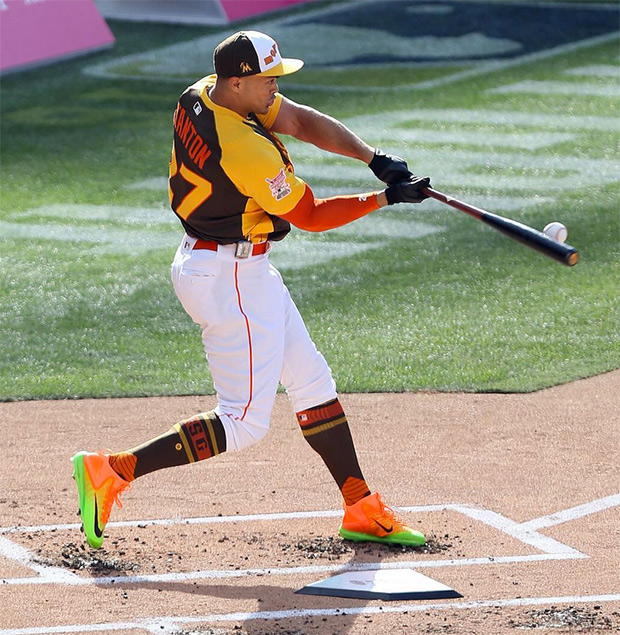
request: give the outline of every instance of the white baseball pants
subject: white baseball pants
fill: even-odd
[[[185,310],[202,331],[202,340],[216,391],[218,404],[216,410],[226,432],[227,450],[239,450],[259,441],[266,434],[279,382],[284,386],[296,413],[336,398],[336,391],[330,368],[315,346],[280,274],[269,262],[268,253],[242,259],[235,257],[235,245],[220,245],[217,251],[193,249],[196,239],[185,235],[172,263],[171,274],[174,290]]]

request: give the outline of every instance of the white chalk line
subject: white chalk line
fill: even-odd
[[[160,583],[164,582],[256,576],[331,573],[337,571],[388,568],[421,568],[502,564],[584,558],[589,557],[563,544],[565,551],[530,555],[474,558],[459,560],[414,561],[391,563],[354,563],[347,565],[334,565],[227,571],[195,572],[144,576],[117,576],[113,578],[83,578],[56,568],[50,568],[37,578],[4,580],[0,583],[31,584],[50,583],[72,585]],[[620,601],[620,594],[614,595],[574,596],[435,604],[393,605],[386,608],[366,607],[355,609],[331,609],[246,613],[180,618],[162,618],[125,623],[31,628],[0,631],[0,635],[41,635],[54,633],[115,631],[125,629],[144,629],[154,632],[168,632],[176,625],[203,622],[244,621],[256,619],[280,619],[301,617],[390,612],[469,609],[487,606],[524,606],[559,603]],[[549,549],[546,536],[541,536],[542,542],[538,543],[535,528],[552,526],[620,505],[620,493],[522,523],[517,523],[496,512],[457,504],[399,507],[398,511],[413,512],[454,510],[509,534],[529,544],[535,543]],[[276,520],[305,517],[332,517],[341,515],[341,511],[329,510],[325,511],[219,517],[207,517],[203,519],[166,519],[151,521],[131,521],[114,525],[156,525],[187,524],[201,520],[208,522],[254,522],[258,520]],[[4,538],[0,543],[0,555],[27,560],[32,557],[28,550]],[[36,528],[13,527],[0,529],[1,533],[7,533],[47,528],[50,532],[64,525],[48,526]],[[552,545],[562,546],[558,541],[552,541]]]
[[[291,512],[226,516],[216,516],[181,518],[156,519],[127,521],[113,521],[108,523],[106,527],[131,527],[164,526],[203,524],[213,524],[243,522],[253,522],[324,517],[336,517],[342,515],[342,511],[330,510],[326,511]],[[65,524],[59,524],[32,526],[17,526],[0,528],[0,534],[11,533],[27,533],[79,529],[80,523],[69,523]]]
[[[605,497],[577,506],[552,514],[540,517],[520,524],[520,529],[527,531],[536,530],[561,524],[595,513],[620,506],[620,493]]]
[[[104,576],[83,577],[73,574],[61,576],[54,571],[39,577],[7,578],[0,580],[0,585],[15,586],[59,584],[67,586],[120,586],[166,584],[203,580],[223,580],[239,578],[329,574],[356,571],[419,569],[517,564],[558,560],[587,559],[586,554],[567,552],[552,554],[534,554],[515,556],[487,556],[475,558],[426,560],[416,560],[392,562],[375,561],[371,562],[285,567],[273,567],[227,570],[202,570],[187,572],[174,572],[159,574]],[[59,573],[68,573],[61,569]]]
[[[477,520],[506,534],[518,540],[523,543],[533,547],[544,553],[549,554],[579,556],[580,552],[552,538],[545,536],[534,531],[530,528],[522,528],[521,524],[511,520],[500,514],[489,510],[485,510],[474,508],[463,508],[458,511],[473,519]]]
[[[527,538],[534,530],[563,523],[620,505],[620,493],[618,493],[558,512],[521,523],[516,522],[496,512],[463,504],[456,503],[410,506],[394,506],[397,511],[416,514],[443,511],[455,511],[506,533]],[[292,520],[310,518],[323,518],[338,517],[342,515],[342,510],[318,510],[314,511],[285,512],[264,514],[249,514],[243,515],[156,519],[125,521],[111,521],[106,527],[135,527],[230,523]],[[0,534],[48,532],[79,529],[80,523],[0,527]],[[4,553],[0,547],[0,556]]]
[[[383,603],[379,606],[344,607],[315,609],[297,609],[274,611],[240,612],[224,614],[208,614],[200,616],[154,617],[132,621],[101,624],[78,624],[58,626],[21,628],[0,630],[0,635],[50,635],[60,633],[85,633],[126,630],[148,630],[154,633],[169,633],[186,625],[208,623],[237,622],[246,622],[256,620],[277,620],[316,617],[333,617],[427,612],[425,611],[468,610],[483,608],[519,608],[546,605],[571,604],[600,604],[620,601],[620,594],[598,594],[590,595],[535,597],[446,602],[429,602],[410,604],[401,603],[395,604]]]
[[[50,566],[39,563],[32,552],[24,547],[0,535],[0,555],[38,574],[38,577],[33,579],[38,582],[41,581],[45,583],[70,583],[80,577],[62,568]],[[23,578],[31,583],[33,578]]]
[[[107,576],[84,578],[61,568],[42,565],[29,550],[0,535],[0,556],[13,561],[37,573],[37,577],[7,578],[0,580],[0,584],[12,585],[43,584],[86,585],[125,583],[169,582],[194,579],[218,579],[251,576],[263,576],[323,573],[350,570],[360,567],[369,569],[382,568],[437,567],[503,564],[548,560],[588,558],[585,554],[563,543],[538,533],[537,529],[553,526],[608,509],[620,506],[620,494],[615,494],[558,512],[521,523],[516,522],[496,512],[460,504],[451,504],[396,507],[398,511],[412,513],[455,511],[504,533],[527,545],[540,550],[541,554],[444,560],[435,560],[389,563],[373,563],[317,566],[307,567],[278,567],[237,570],[217,570],[137,576]],[[110,522],[107,527],[135,527],[235,523],[267,521],[277,521],[310,518],[338,517],[343,513],[334,509],[309,512],[293,512],[209,517]],[[49,532],[80,528],[78,523],[71,524],[0,528],[0,534],[16,533]]]
[[[397,507],[397,511],[415,514],[442,511],[454,511],[502,532],[543,553],[523,556],[507,556],[446,560],[434,560],[393,563],[371,563],[360,566],[375,568],[444,567],[517,563],[556,559],[568,559],[587,558],[585,554],[561,542],[538,533],[535,529],[562,523],[620,505],[620,494],[607,497],[523,523],[518,523],[494,511],[458,504],[449,504]],[[107,576],[84,578],[58,567],[47,567],[38,563],[35,556],[25,548],[0,535],[0,556],[16,562],[38,574],[36,578],[28,577],[0,579],[0,584],[13,585],[40,584],[86,585],[120,583],[165,582],[194,579],[217,579],[248,576],[262,576],[323,573],[333,571],[343,571],[360,565],[353,564],[304,567],[277,567],[237,570],[217,570],[137,576]],[[290,512],[263,514],[111,522],[107,527],[136,527],[234,523],[276,521],[312,518],[340,517],[343,512],[334,510],[322,510],[310,512]],[[61,530],[78,530],[79,523],[70,524],[0,528],[0,534],[17,533],[50,532]]]
[[[316,510],[314,511],[282,512],[259,514],[234,515],[226,516],[214,516],[139,520],[129,521],[113,521],[108,523],[106,527],[131,527],[162,526],[199,524],[210,524],[290,520],[310,518],[320,518],[339,517],[343,515],[343,510]],[[56,524],[25,526],[18,526],[0,527],[0,535],[8,533],[27,533],[79,529],[80,523],[68,523],[64,524]],[[410,513],[419,513],[452,510],[460,511],[471,507],[457,503],[448,503],[446,504],[438,504],[411,506],[393,506],[394,510]]]

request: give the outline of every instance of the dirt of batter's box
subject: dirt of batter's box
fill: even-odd
[[[422,615],[412,620],[405,620],[406,615],[401,619],[410,623],[401,625],[403,633],[407,632],[426,635],[469,632],[477,635],[497,633],[522,632],[533,631],[550,635],[570,635],[584,633],[591,635],[620,632],[620,613],[615,612],[606,615],[599,604],[592,606],[553,606],[527,611],[508,617],[502,608],[490,607],[481,615],[478,624],[481,630],[463,631],[456,628],[460,615],[452,614],[441,624],[426,621]],[[178,630],[172,635],[309,635],[318,631],[332,634],[345,635],[350,629],[337,620],[330,620],[329,626],[320,619],[306,619],[307,624],[302,628],[283,620],[265,627],[255,624],[251,626],[247,624],[227,628],[207,627]],[[381,632],[372,628],[374,623],[371,615],[359,617],[357,621],[366,622],[367,633]]]
[[[569,632],[588,632],[592,633],[611,632],[620,632],[620,612],[613,612],[608,615],[601,612],[601,605],[587,606],[555,606],[527,611],[521,616],[509,619],[508,624],[516,629],[523,630],[537,630],[558,632],[559,629],[569,629]]]
[[[84,545],[83,535],[76,531],[35,532],[20,537],[20,542],[28,547],[42,563],[97,575],[185,573],[200,570],[231,570],[305,566],[313,564],[339,564],[434,560],[440,553],[442,559],[470,558],[492,554],[497,556],[527,553],[528,547],[504,534],[451,511],[430,513],[424,522],[434,529],[427,533],[427,544],[419,547],[349,542],[334,534],[331,519],[294,519],[281,526],[271,521],[214,523],[210,524],[183,524],[167,526],[141,525],[130,527],[108,526],[103,549],[93,550]]]
[[[273,536],[253,533],[236,538],[221,537],[218,542],[233,550],[238,546],[240,552],[247,552],[247,547],[262,550],[267,542],[276,544],[280,553],[287,555],[290,559],[312,561],[320,560],[339,561],[344,557],[343,563],[357,552],[377,558],[390,554],[437,554],[448,550],[452,547],[448,534],[441,538],[429,537],[426,545],[420,546],[379,545],[371,543],[356,546],[340,538],[327,537],[300,538],[280,536],[275,540]],[[50,566],[63,567],[73,571],[84,571],[97,576],[114,575],[121,573],[152,573],[153,565],[145,565],[144,555],[139,548],[131,548],[131,541],[128,549],[121,545],[126,542],[124,538],[111,541],[109,549],[92,550],[85,543],[65,542],[61,538],[46,542],[45,546],[35,549],[35,559],[38,563]],[[167,563],[182,561],[182,557],[174,551],[169,551],[165,554]],[[156,554],[149,548],[151,561],[162,559],[162,554]],[[133,560],[128,557],[128,550],[132,553]]]
[[[35,558],[38,563],[49,566],[64,567],[73,571],[86,571],[92,574],[101,575],[118,574],[124,572],[133,572],[139,570],[139,565],[126,559],[124,551],[120,550],[115,553],[111,553],[104,549],[93,550],[83,543],[66,542],[62,544],[57,541],[52,541],[45,546],[37,549]]]
[[[12,560],[5,558],[0,558],[0,579],[24,578],[34,576],[31,569]]]

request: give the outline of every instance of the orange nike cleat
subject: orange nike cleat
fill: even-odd
[[[344,538],[356,542],[370,541],[388,544],[415,545],[424,545],[426,541],[423,534],[410,528],[400,519],[392,509],[384,504],[378,493],[374,493],[349,506],[345,506],[344,519],[338,533]]]
[[[105,526],[109,519],[112,506],[114,502],[121,508],[120,494],[131,487],[129,483],[119,476],[110,466],[108,456],[102,452],[95,453],[79,452],[72,459],[74,466],[74,477],[78,489],[79,501],[79,511],[82,521],[82,525],[88,544],[94,548],[100,548],[103,542]]]

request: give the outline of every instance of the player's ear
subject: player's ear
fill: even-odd
[[[238,93],[241,89],[242,82],[242,78],[238,77],[231,77],[226,79],[228,86],[228,88],[234,92]]]

